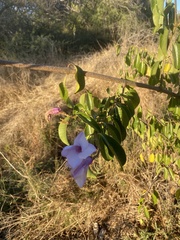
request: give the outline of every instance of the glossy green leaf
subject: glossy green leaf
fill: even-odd
[[[160,61],[161,61],[165,58],[163,57],[166,56],[168,47],[169,35],[169,31],[167,27],[165,27],[161,30],[160,37],[160,41],[158,55],[157,59]]]
[[[69,97],[67,88],[66,87],[64,83],[62,81],[59,85],[60,96],[66,103],[68,107],[72,108],[73,106],[73,104]]]
[[[122,168],[123,166],[126,162],[126,155],[124,150],[120,144],[114,139],[112,137],[105,134],[103,134],[99,133],[99,134],[102,138],[104,142],[115,156],[119,163]]]
[[[75,80],[76,78],[77,84],[76,93],[84,89],[85,87],[85,73],[81,68],[76,65],[74,65],[76,69]]]
[[[59,85],[60,95],[61,98],[66,102],[66,101],[68,98],[68,91],[64,83],[62,81]]]
[[[174,67],[179,70],[180,70],[180,43],[177,43],[173,44],[172,52],[173,58]]]
[[[134,67],[137,69],[139,69],[139,66],[141,62],[140,57],[140,55],[138,53],[135,57],[134,63]]]
[[[65,118],[60,122],[58,129],[58,134],[60,139],[64,144],[69,145],[69,143],[67,139],[67,126],[70,118],[69,116]]]
[[[124,102],[128,102],[129,100],[130,104],[130,108],[132,105],[134,109],[139,105],[140,101],[139,95],[138,95],[137,91],[133,88],[129,86],[126,86],[126,88],[128,91],[127,90],[123,96],[123,97],[128,100]],[[134,115],[133,111],[132,114]]]
[[[155,85],[158,83],[159,83],[160,79],[160,67],[161,61],[156,61],[153,65],[151,69],[151,77],[149,79],[149,84],[154,86]]]
[[[81,95],[79,101],[85,108],[89,110],[89,113],[94,107],[94,100],[92,94],[88,92],[89,93],[85,93]]]
[[[141,62],[139,67],[139,71],[141,75],[144,75],[142,76],[146,75],[147,69],[147,65],[143,62]]]
[[[173,31],[175,22],[175,14],[176,16],[175,9],[175,4],[173,3],[168,3],[166,7],[165,6],[164,15],[166,16],[164,16],[166,20],[166,26],[168,26],[169,30],[170,28],[172,32]]]
[[[131,63],[131,61],[130,56],[127,54],[125,58],[125,62],[129,67]]]
[[[121,141],[121,136],[118,129],[113,125],[109,123],[107,123],[106,126],[108,133],[108,135],[112,136],[117,142],[121,143],[122,139]]]
[[[100,126],[98,124],[95,120],[86,114],[82,112],[79,112],[77,115],[87,124],[93,128],[98,132],[102,131],[101,130]]]
[[[145,52],[141,52],[143,53],[139,53],[135,56],[134,63],[134,67],[138,72],[139,74],[144,75],[145,75],[147,69],[147,65],[143,62],[144,61],[140,59],[142,58],[140,56],[144,57],[143,56],[145,55]]]
[[[134,115],[135,113],[134,109],[135,111],[134,105],[135,107],[135,102],[132,102],[134,101],[130,99],[126,101],[125,102],[126,108],[126,112],[128,112],[131,119]]]
[[[127,108],[125,104],[121,104],[120,108],[119,106],[118,109],[118,113],[121,120],[122,124],[124,127],[125,128],[127,127],[131,118],[131,116],[128,109]]]
[[[98,142],[98,146],[102,156],[106,161],[109,161],[113,159],[114,155],[107,145],[103,140],[102,136],[99,134],[98,135],[98,140],[97,138]]]
[[[151,0],[150,2],[151,6],[151,10],[153,14],[153,21],[155,26],[154,31],[155,32],[156,32],[162,27],[163,23],[163,15],[164,5],[164,1],[162,0]]]
[[[90,125],[86,124],[85,131],[85,135],[88,136],[94,133],[94,127],[93,129]]]
[[[113,123],[120,135],[121,141],[121,142],[125,140],[124,139],[126,138],[126,130],[121,121],[119,117],[120,116],[114,116],[113,121]]]

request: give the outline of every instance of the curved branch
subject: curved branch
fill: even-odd
[[[172,92],[164,88],[156,86],[152,86],[148,84],[137,82],[132,81],[130,80],[114,77],[109,76],[101,74],[85,71],[84,72],[85,76],[97,79],[101,79],[101,80],[114,82],[121,83],[125,85],[129,85],[135,87],[143,88],[166,94],[173,97],[180,98],[180,94],[178,93]],[[44,65],[32,64],[26,64],[18,62],[2,60],[0,60],[0,65],[8,67],[24,68],[27,69],[39,71],[52,72],[66,74],[75,74],[76,72],[76,70],[70,67],[71,66],[65,67],[57,67]]]

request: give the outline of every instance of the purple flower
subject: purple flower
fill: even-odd
[[[85,136],[84,132],[82,132],[78,134],[74,141],[74,144],[69,146],[64,147],[64,148],[61,153],[62,155],[63,156],[67,158],[67,164],[70,169],[71,169],[71,173],[79,187],[81,187],[84,185],[86,178],[88,167],[92,162],[92,158],[90,156],[92,153],[96,151],[96,149],[94,145],[89,143],[86,139]]]
[[[46,120],[49,121],[51,119],[51,115],[57,115],[62,111],[61,108],[57,107],[53,108],[47,111],[45,115]]]

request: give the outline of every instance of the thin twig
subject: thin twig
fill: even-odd
[[[94,79],[99,79],[107,81],[115,82],[136,87],[143,88],[166,94],[173,97],[180,98],[180,94],[178,93],[172,92],[164,88],[157,86],[152,86],[148,84],[137,82],[125,79],[114,77],[109,76],[101,74],[85,71],[84,70],[84,75],[87,77],[96,78]],[[0,65],[8,67],[24,68],[27,69],[39,71],[52,72],[66,74],[74,74],[76,73],[76,69],[71,67],[73,66],[71,65],[67,67],[58,67],[45,65],[33,64],[26,64],[18,62],[2,60],[0,60]]]

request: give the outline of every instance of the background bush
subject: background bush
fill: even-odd
[[[29,57],[35,61],[43,61],[44,58],[48,59],[70,53],[85,52],[94,50],[98,50],[105,46],[109,43],[115,41],[122,42],[122,36],[127,35],[131,36],[132,32],[140,31],[144,25],[148,25],[151,18],[150,9],[148,0],[144,1],[139,1],[129,0],[125,2],[122,0],[94,0],[90,1],[86,0],[54,1],[29,0],[25,1],[19,0],[15,1],[11,0],[2,0],[0,3],[0,47],[0,58],[29,59]]]

